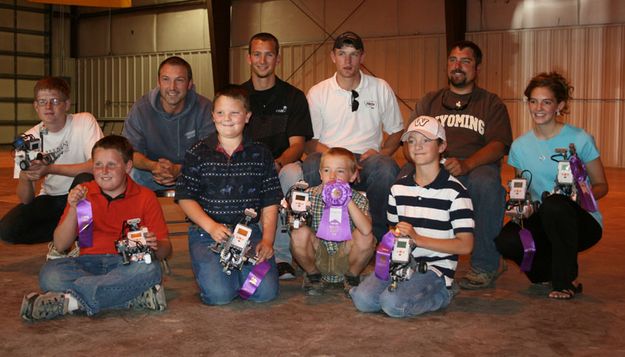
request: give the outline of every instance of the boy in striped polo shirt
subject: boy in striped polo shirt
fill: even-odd
[[[454,177],[449,174],[440,163],[440,156],[446,148],[445,130],[437,120],[431,117],[422,116],[417,118],[411,123],[401,139],[404,144],[404,154],[416,167],[415,174],[402,177],[391,187],[387,217],[390,225],[395,225],[394,235],[410,237],[414,246],[411,254],[418,262],[425,262],[427,269],[424,273],[415,272],[410,279],[399,282],[395,290],[391,292],[388,288],[391,282],[382,280],[371,274],[361,284],[349,291],[357,309],[364,312],[374,312],[382,310],[391,317],[409,317],[444,308],[450,303],[453,296],[451,289],[459,254],[469,254],[473,247],[473,234],[474,224],[472,203],[464,186]]]

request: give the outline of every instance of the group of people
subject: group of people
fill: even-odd
[[[533,78],[524,93],[535,128],[513,142],[508,110],[498,96],[476,85],[483,54],[474,42],[461,41],[450,46],[447,61],[448,86],[421,97],[405,129],[394,91],[384,80],[366,74],[360,69],[366,55],[362,38],[350,31],[337,36],[330,54],[337,73],[309,89],[308,95],[277,77],[274,70],[280,62],[279,41],[269,33],[257,33],[249,41],[250,81],[218,90],[212,102],[194,91],[191,66],[179,56],[165,59],[158,69],[158,86],[136,102],[128,114],[122,136],[111,135],[104,137],[94,117],[88,113],[70,114],[69,86],[61,78],[49,77],[36,82],[34,106],[42,122],[27,132],[40,139],[45,151],[58,153],[52,163],[35,158],[25,170],[16,163],[17,194],[21,202],[0,221],[0,238],[13,244],[51,241],[49,257],[40,274],[41,292],[25,295],[20,315],[27,320],[47,319],[79,311],[92,315],[109,308],[143,308],[162,310],[167,306],[158,263],[136,262],[127,265],[116,251],[115,241],[123,235],[127,220],[141,219],[146,243],[157,258],[165,258],[172,252],[165,221],[154,191],[175,190],[175,199],[189,219],[189,254],[203,304],[227,304],[239,296],[258,303],[277,298],[280,279],[295,278],[295,263],[304,271],[303,287],[307,295],[320,295],[331,284],[340,284],[359,311],[382,311],[393,317],[413,316],[447,307],[455,293],[455,273],[459,254],[471,254],[470,269],[456,284],[463,289],[490,288],[506,267],[503,257],[527,266],[526,232],[530,232],[535,253],[524,271],[533,283],[552,283],[551,299],[569,299],[583,290],[578,277],[577,253],[597,243],[603,231],[599,210],[589,212],[565,194],[552,194],[558,164],[551,159],[556,149],[573,143],[587,171],[587,182],[595,200],[607,195],[608,185],[593,137],[557,118],[566,111],[573,87],[559,73],[542,73]],[[391,281],[376,274],[360,277],[374,255],[397,237],[410,237],[410,255],[418,262],[419,270],[390,289]],[[503,226],[507,194],[501,184],[501,161],[505,154],[519,176],[531,172],[529,191],[533,200],[543,201],[533,214]],[[226,275],[214,246],[225,243],[249,208],[259,213],[246,219],[256,265],[246,264]],[[277,216],[283,198],[300,179],[308,184],[310,223],[281,229]],[[401,144],[408,163],[401,170],[392,157]],[[41,192],[35,196],[35,183],[44,178]],[[80,224],[85,215],[91,221]]]

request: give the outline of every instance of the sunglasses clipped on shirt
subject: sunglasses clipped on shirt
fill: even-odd
[[[357,91],[353,90],[351,90],[351,111],[353,112],[357,111],[359,107],[359,103],[357,100],[358,96],[359,98],[359,94]]]

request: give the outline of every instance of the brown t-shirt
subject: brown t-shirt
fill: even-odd
[[[506,147],[506,154],[512,142],[512,135],[509,115],[506,107],[498,96],[483,89],[475,87],[472,93],[464,95],[457,95],[446,88],[426,94],[417,104],[415,110],[411,115],[410,121],[421,115],[432,116],[439,120],[445,128],[448,146],[445,155],[447,157],[467,158],[490,142],[495,141],[502,142]]]

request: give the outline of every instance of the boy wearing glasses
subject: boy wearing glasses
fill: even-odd
[[[0,238],[8,243],[38,243],[52,240],[52,234],[60,218],[67,201],[67,195],[75,176],[84,172],[92,173],[91,148],[103,135],[101,130],[93,115],[89,113],[67,114],[71,107],[70,88],[67,82],[59,77],[45,77],[37,82],[34,88],[35,99],[33,105],[41,122],[24,133],[32,135],[35,140],[40,140],[40,148],[45,153],[50,153],[48,163],[38,159],[32,160],[27,170],[21,170],[17,159],[14,168],[14,178],[18,180],[17,193],[20,203],[5,215],[0,222]],[[43,179],[39,194],[35,192],[36,182]]]
[[[321,155],[331,147],[343,147],[354,153],[361,167],[360,180],[355,182],[354,189],[366,192],[370,202],[383,203],[372,206],[370,212],[372,217],[374,234],[378,240],[387,231],[386,222],[386,202],[389,190],[400,170],[392,157],[400,143],[400,138],[403,131],[403,122],[396,98],[392,89],[384,80],[365,74],[360,69],[365,57],[364,46],[361,38],[353,32],[345,32],[337,37],[330,55],[336,69],[335,75],[313,86],[307,94],[313,127],[313,139],[306,143],[307,156],[303,166],[305,180],[312,186],[320,185],[319,166]],[[383,141],[383,129],[389,136]]]

